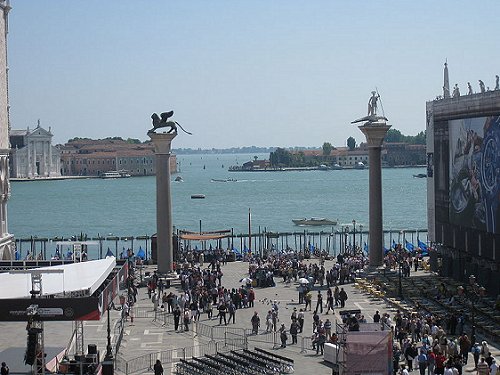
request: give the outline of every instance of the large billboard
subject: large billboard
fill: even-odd
[[[449,121],[449,148],[450,152],[449,195],[450,202],[449,207],[450,223],[483,231],[499,234],[500,228],[500,116],[492,116],[453,120]]]

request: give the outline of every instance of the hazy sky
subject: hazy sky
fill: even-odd
[[[55,143],[62,143],[75,136],[98,138],[113,136],[147,139],[151,113],[174,109],[174,118],[195,135],[179,134],[172,147],[217,148],[236,146],[321,146],[326,140],[337,146],[345,145],[348,136],[354,136],[359,144],[365,137],[350,121],[366,115],[369,93],[378,87],[385,113],[393,127],[412,136],[425,129],[425,102],[441,94],[443,63],[448,58],[451,86],[458,82],[463,95],[469,80],[477,91],[479,78],[493,89],[495,75],[500,73],[499,25],[500,1],[421,0],[365,1],[229,0],[225,1],[39,0],[11,0],[8,43],[11,125],[13,129],[34,128],[39,117],[44,128],[51,126]]]

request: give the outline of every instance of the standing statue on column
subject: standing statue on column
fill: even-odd
[[[377,115],[377,109],[378,101],[380,98],[380,96],[377,91],[372,91],[372,95],[369,100],[368,105],[368,115],[366,116],[351,122],[352,124],[362,122],[376,123],[380,121],[380,120],[387,121],[389,120],[384,116],[381,116]],[[383,106],[382,108],[382,113],[383,111]]]
[[[452,97],[455,98],[460,97],[460,91],[458,85],[459,84],[455,84],[455,86],[453,90],[453,93]]]
[[[498,75],[494,76],[496,77],[496,81],[495,90],[500,90],[499,76]]]
[[[380,96],[376,91],[372,91],[372,95],[369,100],[368,105],[368,116],[375,116],[377,113],[377,103]]]

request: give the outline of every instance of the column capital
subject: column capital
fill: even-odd
[[[367,141],[368,147],[380,147],[384,140],[388,130],[391,128],[391,125],[388,125],[384,122],[366,122],[365,124],[358,127],[362,132],[365,136]]]
[[[152,141],[155,149],[155,153],[158,154],[170,154],[171,150],[171,144],[172,140],[176,137],[177,133],[151,133],[153,132],[149,133],[148,134]]]

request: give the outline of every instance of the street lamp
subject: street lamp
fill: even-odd
[[[113,360],[114,362],[111,343],[111,333],[110,314],[110,310],[112,305],[112,301],[108,304],[107,313],[107,341],[106,354],[103,361],[102,366],[102,375],[112,375],[114,372]]]
[[[348,234],[349,228],[350,227],[346,226],[344,228],[344,253],[347,252],[348,252]]]
[[[469,299],[471,303],[471,325],[472,323],[471,332],[471,341],[475,342],[475,328],[476,330],[475,321],[475,304],[485,295],[486,289],[478,284],[476,282],[476,277],[470,274],[469,281],[470,286],[467,289],[462,286],[457,287],[459,295],[465,295],[465,298]]]
[[[361,223],[359,226],[360,239],[360,243],[359,241],[361,249],[363,250],[363,243],[362,232],[363,226]]]
[[[353,252],[352,250],[353,255],[355,255],[356,249],[355,243],[356,241],[355,242],[356,236],[355,238],[356,228],[356,220],[353,219],[352,221],[353,225]]]
[[[403,253],[401,244],[397,244],[397,251],[396,256],[397,254],[398,268],[399,269],[398,276],[399,281],[398,290],[398,294],[399,298],[403,299],[402,280],[402,273],[403,257]]]

